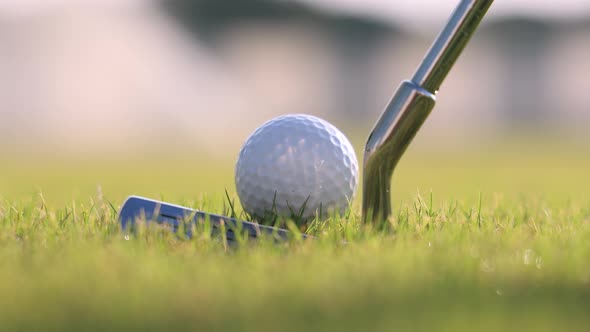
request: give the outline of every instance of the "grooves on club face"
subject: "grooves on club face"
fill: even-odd
[[[386,222],[391,214],[391,180],[394,169],[414,137],[434,107],[438,90],[447,75],[474,33],[494,0],[462,0],[451,16],[448,22],[434,42],[412,79],[407,81],[403,81],[389,104],[377,122],[368,138],[364,152],[362,210],[362,218],[364,222],[381,223]]]
[[[219,232],[225,228],[228,242],[233,242],[237,240],[236,232],[246,232],[249,238],[254,239],[258,237],[262,234],[266,234],[272,236],[278,240],[286,240],[293,236],[288,230],[265,226],[250,222],[242,221],[236,219],[204,212],[176,205],[137,196],[129,196],[122,206],[119,215],[119,220],[124,231],[132,230],[137,220],[144,220],[148,222],[154,221],[155,223],[171,226],[176,233],[184,222],[197,223],[209,222],[214,233]],[[191,227],[186,227],[186,237],[192,238]],[[302,238],[311,238],[308,235],[302,234]]]

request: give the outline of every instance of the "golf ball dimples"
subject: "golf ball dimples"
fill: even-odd
[[[260,217],[274,211],[280,216],[289,217],[293,215],[300,216],[304,219],[316,216],[317,212],[330,213],[334,212],[343,213],[353,199],[358,182],[358,162],[352,146],[344,134],[331,124],[319,118],[310,115],[297,114],[281,116],[267,122],[260,127],[247,139],[240,152],[236,167],[236,185],[239,197],[243,207],[248,213]]]

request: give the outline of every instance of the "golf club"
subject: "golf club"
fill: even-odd
[[[364,155],[364,171],[362,207],[362,217],[364,222],[380,222],[388,219],[391,214],[391,200],[390,189],[393,170],[415,135],[435,105],[436,95],[440,86],[483,18],[493,0],[462,0],[439,35],[411,80],[402,82],[389,105],[379,119],[371,133],[366,144]],[[132,195],[126,200],[121,209],[119,219],[124,230],[132,228],[136,220],[143,219],[171,226],[176,232],[184,221],[195,223],[209,221],[214,231],[225,230],[228,241],[236,240],[236,232],[246,231],[251,239],[263,233],[276,235],[278,239],[286,239],[290,236],[287,230],[264,226],[223,216],[208,213]],[[187,237],[192,235],[188,226]],[[310,237],[303,234],[304,239]]]
[[[389,219],[391,212],[391,195],[390,191],[392,174],[398,162],[414,137],[434,107],[438,90],[447,75],[465,47],[494,0],[462,0],[433,44],[412,79],[403,81],[389,104],[377,122],[368,138],[365,148],[363,170],[364,178],[363,182],[362,217],[365,222],[382,222]]]
[[[124,231],[132,230],[138,220],[152,221],[172,227],[173,231],[177,232],[183,222],[194,223],[200,223],[209,222],[213,232],[221,232],[224,228],[228,242],[236,242],[237,232],[246,232],[249,238],[256,238],[263,234],[273,236],[278,240],[284,240],[288,239],[291,233],[286,230],[267,226],[260,225],[256,223],[242,221],[227,217],[208,213],[176,205],[137,196],[130,196],[122,205],[119,215],[119,220]],[[192,238],[191,227],[186,227],[186,236]],[[303,238],[308,238],[309,236],[302,234]]]

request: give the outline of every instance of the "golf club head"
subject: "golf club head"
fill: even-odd
[[[364,152],[362,214],[363,221],[379,223],[388,220],[391,214],[391,178],[395,167],[420,128],[434,107],[438,90],[454,64],[465,47],[494,0],[462,0],[454,11],[446,25],[434,42],[412,79],[402,83],[386,109],[377,122],[368,138]]]
[[[226,238],[228,242],[234,242],[238,239],[236,233],[246,232],[249,238],[254,239],[263,234],[273,237],[278,240],[287,240],[294,234],[286,230],[257,224],[252,222],[242,221],[227,217],[208,213],[176,205],[150,199],[137,196],[129,196],[122,206],[119,215],[119,221],[123,230],[128,231],[133,230],[136,222],[142,220],[170,226],[174,232],[177,232],[185,222],[189,223],[200,223],[209,222],[213,233],[218,233],[225,229]],[[185,227],[186,237],[192,238],[192,227]],[[302,234],[302,238],[309,238],[310,236]]]

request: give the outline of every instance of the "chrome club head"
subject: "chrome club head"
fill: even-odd
[[[175,232],[184,229],[186,237],[191,238],[193,226],[200,224],[209,223],[212,233],[217,233],[224,232],[227,242],[234,244],[238,238],[238,233],[244,233],[245,238],[255,239],[262,235],[270,236],[278,241],[290,239],[295,235],[286,230],[257,224],[224,216],[212,214],[168,203],[137,196],[130,196],[123,204],[119,213],[119,220],[121,227],[124,231],[132,231],[137,221],[142,220],[146,222],[152,222],[169,227]],[[301,234],[300,236],[304,239],[312,238],[312,236]]]
[[[380,222],[388,219],[391,214],[391,201],[390,188],[393,171],[398,162],[412,140],[434,107],[438,90],[440,86],[482,20],[493,0],[462,0],[433,44],[412,79],[408,81],[403,81],[389,104],[377,122],[368,138],[364,153],[364,171],[362,207],[362,217],[365,222]]]

